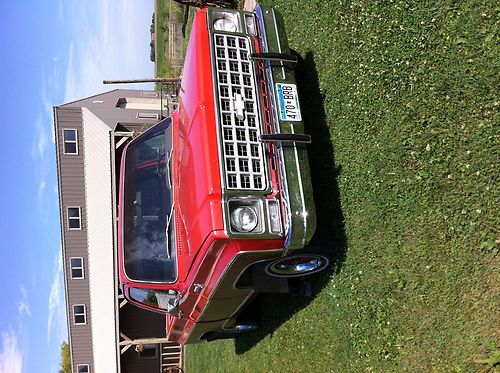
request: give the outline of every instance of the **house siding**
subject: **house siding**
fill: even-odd
[[[62,110],[57,107],[55,111],[56,123],[56,151],[58,162],[59,194],[60,199],[61,221],[63,248],[63,254],[68,320],[68,330],[70,342],[72,365],[75,371],[77,364],[88,364],[93,372],[92,334],[91,329],[92,322],[90,312],[89,279],[86,227],[87,227],[85,197],[84,163],[83,142],[82,113],[80,108],[66,108]],[[64,154],[64,144],[63,129],[77,129],[77,155]],[[69,206],[80,207],[81,230],[68,230],[67,210]],[[85,277],[81,279],[71,279],[70,257],[82,257]],[[73,305],[84,304],[86,309],[86,325],[74,325]]]

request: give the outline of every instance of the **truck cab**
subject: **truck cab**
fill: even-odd
[[[260,278],[283,279],[317,272],[328,265],[328,258],[304,251],[317,227],[307,155],[307,144],[311,139],[304,131],[293,67],[296,59],[290,52],[282,19],[275,9],[258,7],[253,13],[219,8],[200,8],[195,14],[179,91],[179,107],[173,114],[128,143],[123,152],[120,170],[118,240],[119,273],[121,288],[126,299],[137,306],[165,314],[167,338],[182,344],[236,335],[243,329],[236,321],[239,313],[261,289],[256,284]]]

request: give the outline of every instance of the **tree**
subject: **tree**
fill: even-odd
[[[69,344],[65,341],[61,344],[61,368],[58,373],[71,373],[71,365],[70,348]]]

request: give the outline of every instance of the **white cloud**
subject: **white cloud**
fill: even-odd
[[[17,336],[10,330],[6,332],[2,332],[1,336],[2,338],[2,350],[0,353],[0,373],[21,373],[23,365],[23,355],[18,345]]]
[[[53,335],[59,343],[66,339],[67,339],[66,322],[66,313],[63,286],[63,269],[62,252],[60,251],[54,263],[49,297],[48,302],[48,311],[47,334],[48,342],[50,342]]]
[[[63,1],[59,1],[58,6],[58,13],[59,21],[62,23],[64,23],[64,18],[65,18],[64,14],[65,14],[64,10],[64,6]]]
[[[42,180],[39,182],[37,195],[39,203],[43,203],[45,199],[46,181],[44,180]]]
[[[43,159],[45,155],[45,152],[47,148],[47,134],[43,124],[43,119],[40,114],[35,121],[34,126],[35,134],[36,138],[32,148],[32,159],[35,161],[39,161]]]
[[[18,313],[21,318],[24,314],[31,316],[31,313],[28,301],[27,293],[25,288],[21,283],[20,287],[19,285],[22,296],[22,299],[16,302],[16,306],[18,307]]]
[[[64,102],[72,101],[74,98],[76,87],[75,69],[73,61],[74,47],[73,41],[72,43],[71,41],[68,49],[67,64],[67,68],[65,76],[65,85]]]
[[[154,77],[154,66],[149,60],[149,27],[153,10],[153,2],[117,0],[111,3],[107,0],[101,2],[99,7],[86,2],[70,9],[73,13],[71,17],[77,18],[79,22],[72,22],[70,32],[72,39],[68,51],[64,101],[68,102],[117,88],[131,88],[140,89],[146,87],[151,88],[153,84],[143,85],[103,85],[102,80],[107,79],[123,79],[149,77]],[[68,13],[65,18],[70,18]]]
[[[48,119],[44,120],[41,114],[34,123],[34,131],[35,137],[34,142],[32,145],[32,158],[35,165],[33,174],[35,185],[37,185],[37,190],[38,212],[42,219],[42,221],[47,221],[47,195],[46,191],[47,187],[47,181],[49,178],[50,170],[52,166],[52,161],[47,153],[49,143],[47,126],[43,123],[48,121]]]
[[[39,128],[39,132],[38,141],[37,145],[40,158],[42,158],[45,156],[45,152],[47,147],[47,134],[44,126],[40,126]]]
[[[41,93],[41,99],[43,108],[44,116],[44,122],[47,123],[50,128],[52,144],[55,144],[55,136],[53,122],[53,106],[57,104],[53,98],[60,90],[60,82],[62,79],[59,63],[59,57],[55,56],[53,59],[52,71],[46,78],[46,74],[42,74],[42,79],[43,83]],[[44,128],[45,142],[47,137],[47,130],[45,126]]]

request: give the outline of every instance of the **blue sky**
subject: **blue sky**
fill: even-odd
[[[149,60],[149,27],[153,10],[153,0],[89,0],[83,1],[49,0],[0,0],[0,12],[2,19],[0,26],[1,73],[0,107],[2,111],[0,156],[3,174],[0,184],[2,213],[0,219],[0,280],[1,286],[0,329],[0,373],[35,372],[57,372],[60,364],[60,345],[67,337],[62,268],[52,109],[56,105],[115,88],[102,85],[102,79],[117,79],[153,77],[154,66]]]

